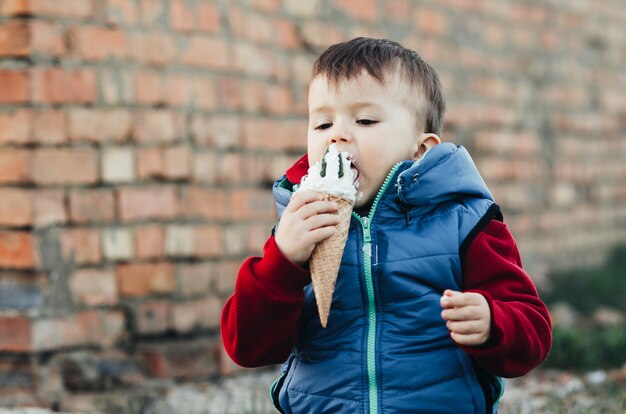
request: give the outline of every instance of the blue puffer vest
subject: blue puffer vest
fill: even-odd
[[[441,314],[440,298],[445,289],[462,290],[461,251],[478,227],[498,209],[467,151],[450,143],[434,146],[419,163],[408,161],[397,164],[389,174],[374,203],[368,217],[353,215],[334,294],[327,328],[321,328],[312,286],[305,287],[305,303],[301,318],[299,341],[282,368],[282,376],[272,386],[272,395],[279,410],[286,413],[477,413],[496,412],[499,379],[482,371],[451,339]],[[291,196],[291,192],[280,179],[273,188],[280,217]]]

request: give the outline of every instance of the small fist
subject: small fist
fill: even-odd
[[[440,302],[443,309],[442,314],[442,318],[447,321],[446,325],[450,333],[451,337],[456,343],[466,346],[477,346],[485,344],[490,337],[491,315],[488,303],[485,297],[478,293],[470,292],[464,293],[451,290],[446,290],[443,295]]]
[[[302,191],[294,194],[282,215],[275,234],[275,240],[278,247],[286,258],[302,267],[308,260],[316,244],[321,241],[333,235],[336,231],[335,227],[339,222],[336,203],[329,201],[325,201],[320,193],[313,191]]]

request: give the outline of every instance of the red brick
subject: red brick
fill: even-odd
[[[175,290],[175,283],[173,269],[171,263],[151,263],[147,264],[126,264],[117,266],[116,271],[118,288],[120,296],[126,296],[135,297],[156,294],[173,293]]]
[[[139,0],[139,10],[141,21],[144,25],[154,25],[158,23],[167,13],[166,8],[167,3],[160,0]]]
[[[29,10],[29,0],[5,0],[2,2],[0,2],[0,15],[6,16],[23,15],[28,14]]]
[[[70,53],[88,61],[101,60],[112,58],[123,58],[127,56],[128,52],[128,44],[125,33],[121,30],[117,29],[109,29],[98,27],[90,27],[79,26],[69,29],[67,35],[69,39],[69,49]]]
[[[198,30],[209,33],[216,33],[220,32],[221,28],[220,17],[220,13],[218,8],[216,4],[198,4]]]
[[[0,316],[0,351],[5,352],[27,352],[31,350],[32,334],[32,325],[29,318],[21,316]]]
[[[171,310],[171,317],[174,330],[179,333],[188,333],[202,330],[219,328],[221,311],[223,304],[221,300],[215,297],[208,297],[201,299],[173,304]]]
[[[284,150],[292,146],[294,141],[303,140],[305,136],[300,138],[291,136],[289,131],[285,130],[285,122],[278,121],[265,118],[250,118],[243,121],[243,138],[245,147],[251,149]]]
[[[244,254],[246,249],[246,238],[242,226],[234,226],[230,225],[224,229],[224,256],[229,257],[233,257],[240,256]]]
[[[390,19],[394,21],[405,21],[410,19],[412,12],[412,5],[410,0],[388,0],[384,2],[385,6],[385,10]]]
[[[66,48],[65,50],[64,32],[62,27],[58,22],[52,23],[38,20],[30,21],[31,41],[31,51],[36,54],[51,56],[61,56],[65,54]]]
[[[169,106],[178,106],[191,107],[195,105],[194,94],[194,86],[192,82],[193,79],[189,75],[173,74],[168,76],[167,77],[165,83],[165,98]]]
[[[177,52],[177,47],[172,36],[164,33],[153,33],[133,32],[130,38],[130,52],[133,58],[140,63],[151,65],[162,66],[171,62],[175,59]]]
[[[214,146],[221,149],[236,148],[242,144],[242,123],[239,117],[226,115],[209,117],[202,115],[196,115],[192,118],[190,131],[196,143],[200,145],[209,146]]]
[[[136,327],[137,333],[142,335],[151,334],[159,334],[171,329],[172,324],[171,319],[171,304],[166,301],[152,301],[139,304],[136,313]]]
[[[217,94],[214,80],[210,78],[197,77],[192,80],[190,95],[191,97],[191,105],[195,108],[203,110],[210,110],[215,109],[218,104],[217,99]]]
[[[16,149],[0,149],[0,184],[15,183],[26,183],[30,182],[30,172],[32,161],[32,154],[30,150]]]
[[[121,25],[135,25],[138,19],[137,3],[133,0],[108,0],[106,7],[106,12],[107,22],[109,23]]]
[[[19,109],[14,111],[5,113],[0,113],[0,145],[7,143],[14,144],[23,144],[31,142],[32,119],[33,117],[31,111],[24,109]]]
[[[240,80],[232,77],[220,77],[217,81],[217,90],[218,106],[232,110],[236,110],[241,107],[243,99]]]
[[[179,63],[186,65],[218,69],[229,69],[232,65],[232,59],[230,51],[230,45],[224,40],[212,37],[198,36],[192,36],[179,48]]]
[[[293,113],[294,101],[291,89],[289,87],[277,85],[267,85],[265,89],[265,103],[264,107],[269,113],[283,115]]]
[[[115,106],[126,106],[134,103],[133,78],[131,69],[122,67],[108,68],[105,66],[100,66],[98,71],[99,97],[100,101],[104,104]]]
[[[83,148],[77,148],[71,149],[67,149],[40,149],[36,150],[33,156],[33,178],[36,183],[45,185],[64,184],[91,184],[97,182],[98,178],[98,162],[95,150]]]
[[[25,8],[29,14],[64,17],[81,18],[85,18],[92,17],[94,12],[94,0],[65,0],[61,2],[46,0],[30,0],[25,3]],[[10,3],[15,1],[8,0]]]
[[[443,35],[447,30],[447,17],[440,11],[431,9],[424,7],[418,7],[415,23],[418,30],[423,33],[435,35]]]
[[[108,141],[121,142],[125,141],[131,135],[131,131],[133,119],[130,112],[125,109],[102,109],[80,108],[73,108],[68,111],[67,124],[68,122],[68,134],[71,141],[85,141],[103,143]]]
[[[28,56],[31,51],[31,33],[29,27],[28,22],[23,20],[10,20],[0,25],[0,56]]]
[[[124,332],[124,318],[122,313],[117,311],[85,311],[65,318],[49,319],[40,319],[33,322],[32,335],[32,351],[39,351],[53,350],[72,346],[87,345],[99,345],[107,348],[118,342]]]
[[[287,14],[292,15],[299,17],[309,17],[309,18],[317,16],[320,11],[320,0],[303,1],[299,0],[284,0],[284,7]]]
[[[232,218],[237,220],[254,219],[265,219],[270,220],[274,218],[275,214],[275,206],[272,195],[267,191],[263,191],[255,189],[238,189],[231,191],[229,199],[229,210]]]
[[[325,49],[328,45],[340,42],[345,40],[345,37],[336,25],[327,24],[316,21],[310,21],[302,24],[300,28],[301,41],[305,44],[308,44],[317,49]],[[310,66],[306,69],[310,71]]]
[[[176,180],[185,179],[189,179],[191,175],[191,155],[189,147],[186,145],[178,145],[180,146],[170,147],[163,150],[164,170],[165,177]]]
[[[241,264],[241,260],[232,260],[228,261],[223,261],[219,263],[215,281],[215,290],[221,295],[228,296],[232,294],[234,290],[236,278]]]
[[[242,93],[245,98],[242,102],[242,105],[245,110],[252,113],[261,111],[265,104],[265,82],[257,80],[248,80],[244,81],[240,81]],[[310,66],[307,70],[310,72]],[[307,109],[307,116],[308,114],[308,107]],[[307,84],[309,82],[307,78]],[[307,96],[308,94],[308,88],[307,90]]]
[[[241,39],[245,39],[255,43],[268,44],[274,40],[274,26],[271,19],[263,15],[250,13],[240,8],[234,7],[229,8],[229,21],[231,30],[236,37]]]
[[[229,208],[227,202],[227,193],[223,190],[208,189],[193,187],[186,189],[184,195],[184,200],[181,204],[185,207],[187,215],[191,218],[199,218],[211,220],[228,218],[229,212]]]
[[[115,215],[115,207],[113,191],[104,189],[96,189],[92,190],[86,189],[74,190],[69,193],[69,208],[70,220],[74,223],[105,222],[109,222],[113,220]]]
[[[268,12],[277,12],[281,7],[281,1],[279,0],[252,0],[251,3],[254,7],[260,10]]]
[[[37,68],[31,70],[31,94],[32,100],[36,103],[58,104],[61,103],[90,103],[95,101],[96,95],[96,81],[95,72],[90,69]]]
[[[262,254],[262,249],[267,239],[270,235],[271,231],[270,227],[264,224],[252,224],[247,226],[245,233],[246,245],[246,251],[254,255],[258,255]]]
[[[23,103],[28,101],[29,97],[29,89],[27,72],[23,70],[14,70],[2,69],[0,72],[0,104],[4,104]]]
[[[115,274],[112,270],[85,269],[75,271],[71,277],[70,282],[70,286],[74,299],[79,305],[92,306],[113,305],[118,302],[117,285]]]
[[[201,257],[219,257],[224,251],[222,239],[223,235],[220,227],[216,226],[197,226],[193,229],[194,249],[194,254]]]
[[[189,8],[190,3],[185,0],[171,0],[169,3],[169,7],[170,21],[172,29],[176,31],[187,32],[191,31],[195,29],[195,21],[197,14],[196,10]]]
[[[276,69],[275,64],[276,54],[272,52],[269,48],[241,42],[235,43],[234,52],[234,68],[244,74],[261,77],[270,77],[275,76],[274,70]],[[254,65],[250,63],[254,61]]]
[[[140,259],[149,259],[161,257],[164,255],[164,249],[165,237],[163,228],[156,225],[145,225],[145,226],[134,227],[134,244],[136,257]]]
[[[142,345],[138,351],[144,361],[149,375],[160,378],[182,378],[207,377],[217,374],[217,369],[214,350],[218,341],[202,339],[182,342],[162,343],[155,345]]]
[[[194,152],[193,180],[197,182],[206,183],[216,183],[216,172],[217,156],[214,151],[209,151],[199,152]]]
[[[7,227],[19,227],[31,225],[33,220],[33,194],[30,190],[7,188],[0,188],[0,200],[3,200],[0,204],[0,226]]]
[[[62,190],[43,190],[39,189],[34,195],[34,216],[33,221],[34,225],[38,227],[67,222],[67,215],[65,205],[65,198]]]
[[[134,82],[135,100],[138,104],[154,105],[164,102],[166,94],[165,91],[166,85],[160,73],[155,71],[141,71],[136,73]]]
[[[283,18],[278,18],[274,20],[274,29],[277,44],[281,47],[294,50],[299,48],[301,46],[298,34],[296,23],[290,20]]]
[[[239,373],[246,372],[247,370],[233,362],[224,348],[223,344],[220,340],[215,346],[214,350],[215,358],[217,361],[219,374],[222,376],[232,376]]]
[[[142,143],[157,142],[169,142],[178,139],[182,134],[179,116],[173,112],[165,110],[145,110],[137,113],[135,118],[133,127],[135,140]]]
[[[118,190],[118,209],[121,220],[126,221],[154,219],[168,219],[176,217],[177,211],[177,203],[175,191],[174,187],[149,187],[147,188],[127,188]]]
[[[360,20],[373,21],[379,16],[376,0],[333,0],[337,7],[346,13],[350,16]]]
[[[60,144],[66,142],[66,126],[65,117],[62,111],[56,110],[41,110],[33,113],[34,120],[32,125],[33,131],[32,141],[44,144]]]
[[[164,177],[165,174],[164,169],[165,169],[162,151],[158,148],[138,148],[136,153],[137,159],[136,165],[137,167],[137,178],[141,180]]]
[[[63,230],[60,236],[61,245],[63,256],[66,260],[71,259],[79,264],[96,264],[102,261],[100,234],[97,229],[79,228]]]
[[[35,250],[35,242],[31,233],[27,232],[18,232],[0,231],[0,267],[11,268],[33,268],[37,266],[37,258]]]
[[[220,184],[232,184],[241,183],[243,179],[243,162],[242,155],[237,153],[224,153],[217,157],[216,168],[216,182]]]
[[[217,272],[217,268],[213,262],[204,262],[197,264],[181,264],[178,268],[178,281],[179,285],[178,290],[178,294],[184,297],[192,297],[203,296],[211,292],[215,284],[214,280],[215,280]]]

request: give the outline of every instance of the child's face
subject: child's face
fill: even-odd
[[[371,204],[389,172],[396,163],[413,158],[417,151],[420,134],[413,110],[407,104],[410,87],[398,76],[388,76],[385,85],[381,85],[377,80],[364,72],[362,75],[340,83],[335,87],[329,84],[326,77],[318,76],[312,80],[309,90],[309,102],[308,155],[310,164],[320,160],[329,144],[336,143],[340,151],[347,151],[353,155],[356,178],[358,185],[355,208],[362,208]]]

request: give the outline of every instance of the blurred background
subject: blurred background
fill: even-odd
[[[465,145],[472,153],[519,244],[524,263],[550,308],[555,324],[553,351],[544,367],[525,378],[508,382],[501,412],[623,412],[626,408],[626,134],[626,11],[621,0],[437,0],[0,0],[0,407],[38,407],[69,412],[227,413],[271,413],[267,389],[276,375],[276,367],[253,371],[237,368],[223,351],[219,334],[219,311],[234,287],[238,266],[245,257],[258,254],[276,219],[270,185],[306,150],[307,90],[312,62],[328,45],[357,36],[387,37],[419,52],[439,73],[448,103],[444,139]]]

